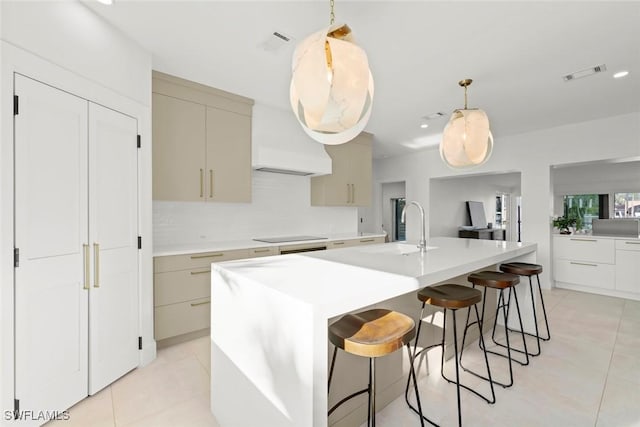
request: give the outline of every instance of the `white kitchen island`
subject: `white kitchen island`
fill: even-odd
[[[222,427],[269,426],[322,427],[327,425],[327,406],[328,349],[327,328],[330,320],[337,316],[413,293],[422,287],[452,279],[511,260],[535,262],[536,244],[452,238],[433,238],[428,241],[429,250],[421,255],[414,245],[391,243],[326,251],[225,262],[212,264],[211,367],[211,409]],[[366,377],[359,382],[366,385]]]

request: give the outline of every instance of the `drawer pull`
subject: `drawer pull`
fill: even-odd
[[[361,239],[360,242],[363,243],[369,242],[373,242],[376,241],[372,238],[373,239]]]
[[[597,242],[597,240],[595,239],[585,239],[571,238],[570,240],[574,241],[591,242]]]
[[[205,270],[203,271],[191,271],[190,273],[191,275],[206,274],[211,272],[211,270]]]
[[[596,267],[599,265],[595,264],[585,263],[574,262],[570,262],[570,264],[576,265],[589,266]]]
[[[346,243],[344,242],[333,242],[333,245],[343,245]]]
[[[625,244],[638,245],[640,245],[640,242],[638,242],[626,241]]]
[[[255,248],[254,253],[264,253],[269,252],[272,250],[268,249],[256,249]]]
[[[194,255],[189,258],[193,259],[197,259],[208,258],[219,257],[224,255],[224,253],[215,253],[217,254],[199,255]]]
[[[210,301],[203,301],[205,302],[192,303],[190,304],[192,308],[193,307],[207,304],[210,304]]]

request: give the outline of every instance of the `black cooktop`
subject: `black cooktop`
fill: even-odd
[[[275,243],[292,242],[299,241],[318,240],[327,239],[327,237],[307,236],[287,236],[281,237],[259,238],[255,238],[252,240],[256,241],[268,243]]]

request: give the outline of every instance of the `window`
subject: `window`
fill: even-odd
[[[640,193],[614,193],[614,218],[640,218]]]
[[[574,217],[580,219],[576,227],[586,230],[592,230],[592,220],[599,217],[600,198],[598,194],[584,194],[582,195],[568,195],[564,196],[564,217]]]

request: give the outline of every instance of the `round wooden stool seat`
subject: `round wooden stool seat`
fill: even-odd
[[[328,330],[329,340],[337,347],[349,353],[370,358],[384,356],[401,348],[415,337],[415,323],[413,319],[401,313],[385,309],[373,309],[353,314],[347,314],[337,321],[330,325]]]
[[[481,272],[473,273],[468,276],[467,280],[475,285],[483,286],[490,288],[503,289],[515,286],[520,282],[518,275],[507,273],[492,271],[483,271]]]
[[[481,301],[482,295],[481,291],[466,286],[455,284],[444,284],[442,285],[426,287],[418,291],[418,299],[421,301],[431,305],[454,310],[471,306]]]
[[[541,265],[528,263],[516,262],[509,263],[505,263],[500,265],[500,270],[503,272],[517,275],[526,276],[538,275],[538,274],[542,273],[543,269]]]

